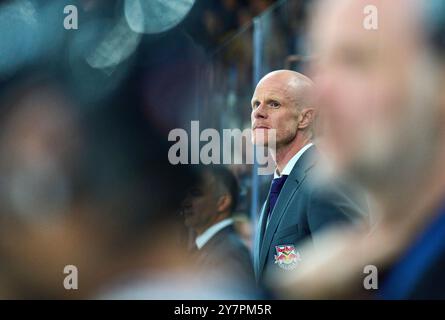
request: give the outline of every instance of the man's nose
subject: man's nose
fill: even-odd
[[[253,116],[255,119],[264,118],[262,119],[267,118],[267,112],[265,107],[263,103],[261,103],[256,109],[255,108],[253,112]]]

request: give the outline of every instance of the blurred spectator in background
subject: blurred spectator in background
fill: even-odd
[[[235,229],[233,214],[238,203],[239,191],[238,183],[232,172],[224,166],[211,166],[200,169],[200,178],[196,186],[190,189],[182,205],[182,212],[186,226],[192,229],[194,233],[194,253],[193,258],[198,268],[211,273],[217,278],[235,279],[234,283],[241,290],[253,289],[254,285],[253,270],[250,253]],[[243,289],[243,285],[248,288]]]
[[[251,23],[253,18],[259,15],[268,9],[276,0],[208,0],[196,2],[194,10],[184,22],[185,28],[192,34],[196,36],[196,41],[210,51],[214,51],[243,27]]]
[[[322,252],[313,252],[293,281],[281,284],[281,292],[288,297],[337,298],[342,297],[392,299],[412,299],[445,298],[445,172],[444,168],[445,158],[445,3],[441,1],[373,1],[342,0],[338,1],[322,1],[316,9],[313,19],[313,48],[318,60],[313,65],[313,72],[318,84],[319,96],[323,112],[323,148],[333,161],[335,174],[351,176],[369,190],[374,201],[375,224],[367,238],[351,227],[325,234]],[[373,281],[375,290],[363,287],[369,271],[364,271],[368,265],[377,267],[379,277]],[[374,16],[363,14],[365,6],[373,5]],[[370,16],[376,28],[370,27]]]

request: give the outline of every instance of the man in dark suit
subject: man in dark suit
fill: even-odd
[[[235,285],[245,292],[249,292],[253,287],[254,282],[253,269],[250,253],[233,226],[234,221],[231,215],[237,206],[239,189],[235,176],[225,166],[208,166],[201,168],[199,174],[200,180],[196,186],[192,188],[183,203],[182,210],[186,224],[194,233],[193,245],[194,249],[193,258],[199,270],[203,270],[208,274],[212,274],[217,278],[227,279],[231,288]]]
[[[316,232],[326,226],[342,222],[349,222],[364,215],[363,201],[358,201],[359,195],[354,195],[347,185],[334,184],[321,186],[316,183],[316,168],[319,162],[319,152],[312,142],[315,113],[313,102],[313,83],[309,78],[297,72],[286,70],[280,70],[268,74],[258,84],[252,98],[252,115],[253,143],[268,145],[276,163],[276,169],[269,193],[261,211],[254,247],[254,266],[256,278],[260,283],[269,272],[281,270],[287,271],[296,269],[303,258],[298,249],[298,242],[310,239],[316,243]],[[276,139],[275,148],[267,144],[273,129]]]

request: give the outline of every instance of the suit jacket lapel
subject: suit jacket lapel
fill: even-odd
[[[271,215],[269,223],[265,229],[263,240],[260,245],[259,264],[259,269],[258,274],[261,274],[265,264],[273,237],[281,219],[285,212],[289,202],[303,181],[308,170],[313,167],[316,161],[316,148],[312,146],[305,152],[297,162],[292,170],[281,191]],[[267,219],[267,213],[264,207],[262,223],[265,223]]]

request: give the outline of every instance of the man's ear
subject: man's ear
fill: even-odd
[[[314,122],[315,116],[315,109],[313,108],[303,108],[301,112],[299,117],[300,119],[298,126],[298,129],[304,129],[308,127]]]
[[[230,207],[232,204],[232,197],[228,194],[224,194],[218,198],[217,207],[218,212],[225,212],[230,211]]]

